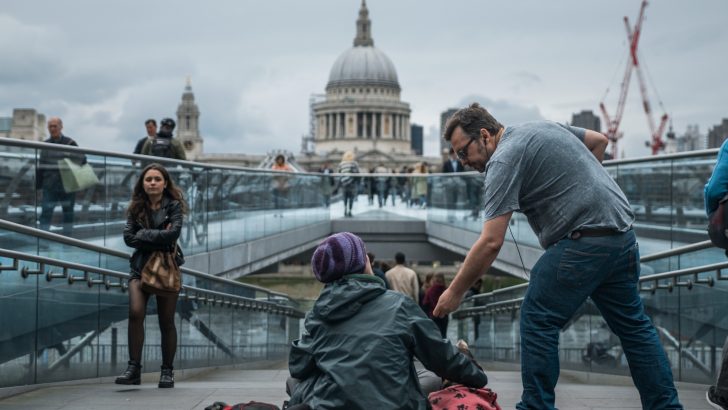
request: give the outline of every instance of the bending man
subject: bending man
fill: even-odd
[[[444,138],[450,142],[459,159],[485,175],[485,222],[481,235],[471,249],[451,285],[440,298],[433,315],[443,316],[455,310],[469,287],[495,260],[502,246],[511,215],[515,211],[524,213],[545,252],[532,269],[529,286],[521,307],[521,363],[523,390],[518,409],[554,409],[555,397],[554,389],[559,376],[558,340],[560,331],[587,298],[591,297],[612,330],[620,339],[629,364],[633,380],[640,393],[643,409],[681,409],[670,366],[655,329],[645,313],[638,289],[639,267],[639,250],[631,225],[635,218],[624,193],[600,164],[608,141],[603,135],[593,131],[542,121],[505,128],[482,107],[475,103],[455,113],[447,123]]]

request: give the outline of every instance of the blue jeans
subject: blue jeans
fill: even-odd
[[[41,214],[39,220],[39,227],[43,230],[49,230],[51,221],[53,216],[54,208],[59,204],[61,205],[63,214],[63,235],[71,237],[74,223],[74,218],[75,192],[70,193],[60,190],[54,190],[45,188],[42,190],[41,209]]]
[[[639,391],[643,409],[682,409],[674,386],[671,368],[654,327],[645,313],[638,289],[639,267],[639,250],[633,230],[622,234],[599,237],[583,237],[577,240],[564,239],[549,247],[532,269],[530,283],[521,307],[521,358],[523,393],[516,409],[554,409],[555,395],[554,390],[560,372],[558,350],[559,332],[589,296],[613,332],[619,337],[629,365],[632,378]]]

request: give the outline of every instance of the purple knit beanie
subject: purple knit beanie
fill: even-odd
[[[314,252],[311,262],[313,273],[320,282],[327,283],[332,282],[347,274],[361,273],[365,270],[367,254],[365,246],[361,238],[349,232],[341,232],[330,236],[320,243]]]

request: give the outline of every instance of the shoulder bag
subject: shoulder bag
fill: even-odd
[[[177,258],[178,250],[176,241],[172,251],[154,250],[141,270],[141,288],[146,292],[162,296],[168,296],[177,295],[181,289],[181,274]]]
[[[720,199],[718,208],[714,212],[710,214],[709,219],[708,232],[711,242],[717,247],[728,250],[728,225],[728,207],[725,205],[728,200],[728,195]]]
[[[169,296],[178,294],[181,289],[181,273],[175,257],[177,250],[176,243],[173,252],[159,250],[153,251],[143,268],[141,274],[141,284],[144,291],[154,294],[164,296]]]

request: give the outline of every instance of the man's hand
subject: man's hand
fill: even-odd
[[[465,293],[481,274],[485,273],[495,260],[502,246],[512,211],[485,222],[480,236],[468,253],[460,269],[449,286],[439,298],[437,305],[433,311],[433,315],[437,317],[443,317],[457,309]]]
[[[604,158],[604,154],[609,141],[607,137],[604,135],[595,131],[590,130],[586,130],[584,137],[584,143],[587,147],[597,159],[601,163]]]
[[[436,306],[433,311],[433,316],[439,317],[443,317],[456,310],[459,306],[461,302],[463,296],[462,294],[458,295],[451,289],[449,288],[444,291],[440,297]]]

